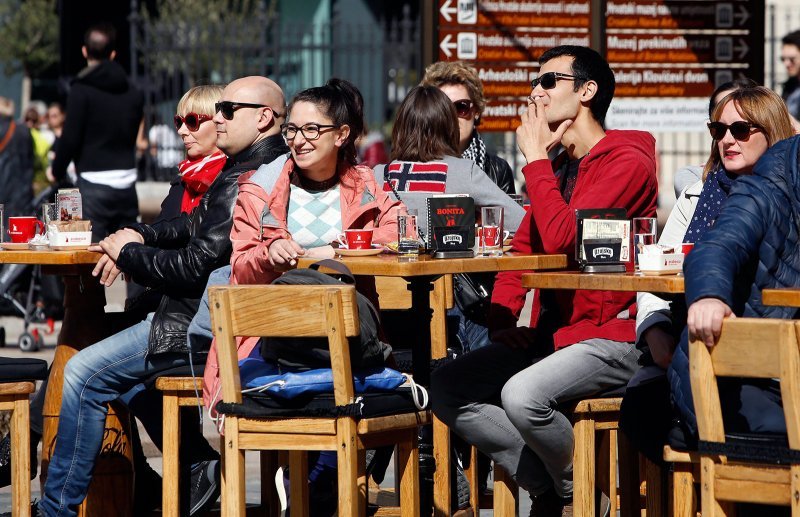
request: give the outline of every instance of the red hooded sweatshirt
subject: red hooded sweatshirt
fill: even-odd
[[[656,217],[657,189],[655,142],[654,137],[645,131],[609,131],[581,161],[574,190],[569,203],[564,201],[551,163],[547,160],[536,160],[522,169],[531,206],[513,239],[512,248],[517,251],[568,254],[571,268],[575,268],[576,209],[625,208],[629,217]],[[553,335],[556,350],[593,337],[632,343],[635,339],[635,293],[591,290],[554,290],[554,296],[562,325]],[[521,276],[525,271],[499,272],[493,292],[490,321],[493,331],[515,326],[523,305],[527,290],[521,286]],[[540,315],[541,299],[538,291],[535,295],[530,327],[536,327]]]

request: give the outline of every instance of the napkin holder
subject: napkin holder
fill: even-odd
[[[621,273],[627,270],[627,263],[630,259],[630,223],[627,219],[627,211],[623,208],[610,208],[606,209],[576,209],[576,261],[580,270],[587,273]]]
[[[469,258],[474,256],[475,230],[475,212],[474,201],[471,197],[463,195],[448,195],[444,196],[433,196],[427,200],[427,215],[429,239],[427,244],[434,258]]]

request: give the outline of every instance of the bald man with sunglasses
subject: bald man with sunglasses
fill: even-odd
[[[285,111],[283,93],[276,83],[264,77],[246,77],[233,82],[224,89],[215,118],[218,134],[218,147],[229,155],[226,164],[192,213],[151,225],[136,224],[119,231],[102,240],[96,250],[104,252],[92,274],[104,285],[109,286],[121,272],[131,276],[136,282],[164,293],[157,310],[141,322],[79,352],[67,364],[64,375],[64,386],[56,446],[49,465],[47,480],[37,511],[44,516],[75,516],[77,507],[86,496],[97,453],[102,442],[107,404],[141,383],[163,371],[204,361],[207,348],[191,348],[187,340],[188,323],[197,311],[211,272],[229,263],[232,246],[230,239],[233,209],[238,193],[238,177],[288,151],[280,133],[280,119]],[[219,464],[216,460],[201,462],[202,468],[192,472],[193,493],[188,514],[200,513],[219,497]]]

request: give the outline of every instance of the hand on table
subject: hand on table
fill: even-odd
[[[668,332],[659,326],[655,325],[649,328],[644,332],[643,337],[649,348],[654,362],[663,369],[667,369],[671,361],[676,345],[676,339]]]
[[[491,341],[494,343],[501,343],[512,348],[527,348],[535,343],[535,329],[528,327],[514,327],[505,329],[499,330],[491,334]]]
[[[335,257],[335,252],[334,248],[330,245],[326,245],[324,246],[316,247],[305,250],[305,256],[310,258],[321,259],[327,259]]]
[[[273,266],[281,266],[287,264],[291,266],[296,265],[297,256],[306,255],[307,251],[293,240],[283,239],[277,239],[270,244],[268,251],[269,262]]]
[[[693,303],[688,310],[687,324],[689,332],[690,339],[697,339],[701,340],[710,348],[714,346],[721,332],[722,322],[724,318],[729,317],[736,318],[729,306],[719,299],[713,298],[703,298]]]
[[[89,251],[102,252],[109,256],[115,262],[116,262],[123,247],[127,244],[133,242],[143,244],[144,240],[141,234],[131,229],[122,229],[112,234],[100,241],[97,245],[93,245],[89,247]]]
[[[548,159],[547,152],[560,143],[563,135],[573,122],[569,119],[564,121],[552,132],[546,118],[545,107],[541,97],[529,98],[528,110],[521,115],[521,124],[516,130],[518,146],[528,163],[541,159]]]

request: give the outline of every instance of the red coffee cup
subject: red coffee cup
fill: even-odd
[[[371,229],[352,229],[350,230],[346,230],[337,237],[338,241],[342,247],[353,250],[354,249],[371,249],[373,230]]]
[[[689,252],[693,249],[694,243],[683,243],[681,246],[681,250],[684,255],[688,255]]]
[[[17,217],[9,217],[9,226],[8,233],[13,243],[28,243],[35,235],[44,233],[45,229],[44,224],[33,216],[19,216]]]

